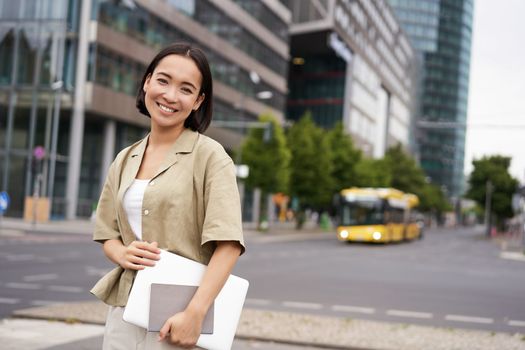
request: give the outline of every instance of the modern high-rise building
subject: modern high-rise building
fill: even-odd
[[[464,176],[463,172],[468,94],[472,26],[473,10],[473,0],[388,0],[403,28],[410,38],[413,45],[420,53],[423,64],[423,71],[421,85],[421,103],[418,118],[418,143],[420,163],[432,182],[441,185],[449,197],[459,197],[464,191]]]
[[[356,145],[368,155],[380,159],[389,147],[400,143],[408,151],[412,151],[413,119],[416,103],[415,95],[416,75],[415,53],[407,37],[401,29],[390,7],[384,1],[352,0],[282,0],[292,13],[292,24],[290,29],[292,61],[290,65],[287,118],[297,121],[306,111],[310,111],[315,122],[326,128],[332,128],[336,122],[342,122],[346,132],[351,135]]]
[[[214,79],[214,121],[253,121],[261,112],[270,111],[279,119],[283,121],[286,100],[289,53],[288,30],[291,16],[290,11],[277,0],[46,0],[0,0],[0,190],[9,192],[11,204],[6,216],[23,216],[25,199],[37,191],[40,196],[51,199],[51,214],[53,218],[89,216],[98,198],[106,170],[118,151],[145,135],[149,127],[149,120],[135,109],[135,94],[146,66],[160,48],[177,41],[194,42],[208,54]],[[222,143],[227,150],[234,150],[240,143],[244,135],[237,130],[212,123],[207,134]],[[42,160],[35,160],[44,152],[34,150],[36,146],[42,146],[45,153]]]

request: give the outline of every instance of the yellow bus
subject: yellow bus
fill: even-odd
[[[353,188],[341,190],[337,203],[339,221],[337,229],[337,238],[342,241],[351,241],[385,243],[406,240],[410,240],[422,237],[422,226],[415,220],[414,209],[419,203],[417,195],[405,193],[393,188]]]

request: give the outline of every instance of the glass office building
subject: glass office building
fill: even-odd
[[[408,151],[412,151],[413,117],[416,103],[415,94],[416,83],[415,55],[407,37],[400,28],[391,9],[382,1],[360,0],[356,1],[344,0],[307,1],[303,0],[282,0],[292,13],[292,25],[290,30],[292,59],[289,76],[289,95],[287,105],[287,117],[292,120],[298,120],[306,111],[310,111],[315,122],[322,127],[331,128],[338,122],[342,122],[346,132],[351,135],[355,143],[368,155],[375,158],[381,158],[389,147],[399,143]]]
[[[458,197],[464,192],[464,176],[463,172],[469,75],[473,9],[473,0],[388,0],[403,28],[409,36],[413,45],[419,52],[423,61],[421,104],[418,119],[420,126],[418,130],[418,144],[421,165],[433,182],[441,185],[449,197]],[[442,122],[456,123],[455,128],[439,127]]]
[[[253,121],[262,112],[269,111],[283,121],[286,100],[289,53],[288,29],[290,18],[290,11],[278,1],[211,0],[0,0],[0,178],[1,190],[9,192],[12,204],[5,215],[19,217],[23,215],[25,198],[38,190],[40,196],[51,198],[51,218],[71,218],[90,215],[99,195],[106,170],[118,151],[143,137],[149,128],[149,120],[135,109],[135,94],[146,65],[159,49],[175,41],[187,41],[203,48],[209,58],[214,79],[214,121]],[[244,135],[237,129],[226,128],[212,122],[207,134],[220,142],[230,151],[238,147]],[[45,148],[45,158],[36,161],[33,152],[37,145]],[[257,97],[261,91],[271,92],[271,98],[262,100]]]

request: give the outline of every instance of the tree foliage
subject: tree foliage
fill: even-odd
[[[405,192],[416,194],[420,201],[419,209],[424,212],[435,211],[438,213],[450,210],[452,209],[444,194],[438,186],[427,181],[426,176],[423,170],[417,163],[414,158],[405,152],[400,144],[399,144],[387,150],[384,158],[388,165],[389,171],[391,175],[391,186]]]
[[[452,206],[448,201],[443,192],[438,185],[430,183],[425,183],[423,187],[419,190],[414,193],[418,195],[420,201],[419,210],[423,212],[429,212],[434,211],[439,213],[452,210]]]
[[[304,116],[296,123],[291,127],[288,133],[288,141],[292,155],[291,165],[290,188],[290,193],[299,200],[300,205],[302,209],[309,207],[316,209],[320,209],[329,204],[333,195],[333,182],[332,171],[333,167],[330,144],[323,131],[313,123],[310,112],[306,112]]]
[[[356,185],[359,187],[391,187],[391,174],[389,170],[388,165],[384,159],[379,159],[363,158],[355,165],[357,178]]]
[[[420,210],[425,211],[434,211],[438,212],[449,210],[450,206],[439,187],[427,182],[425,174],[417,162],[398,145],[388,150],[383,159],[371,159],[363,156],[361,151],[355,147],[352,138],[344,132],[342,124],[337,124],[335,128],[327,132],[315,125],[308,111],[304,116],[289,129],[286,138],[281,126],[271,114],[261,115],[259,121],[272,123],[272,136],[268,140],[263,129],[251,129],[242,147],[242,160],[251,170],[245,184],[253,188],[258,187],[266,194],[281,192],[287,193],[298,199],[300,215],[304,209],[324,210],[328,207],[334,195],[342,189],[354,186],[363,187],[393,187],[403,191],[416,194],[420,199]],[[262,201],[260,208],[264,210],[266,201]]]
[[[384,158],[391,174],[391,186],[402,191],[417,194],[425,184],[425,175],[423,171],[412,157],[405,152],[400,144],[397,145],[387,150]]]
[[[258,187],[265,193],[287,192],[289,180],[290,171],[289,167],[291,156],[283,129],[274,116],[270,114],[264,114],[259,117],[259,121],[271,123],[271,137],[265,140],[263,129],[251,129],[242,147],[242,159],[243,163],[249,166],[249,175],[246,180],[246,184],[251,187]]]
[[[485,208],[487,183],[489,180],[493,187],[491,208],[497,219],[500,226],[504,219],[513,216],[511,203],[513,195],[518,185],[518,180],[514,179],[508,171],[510,166],[511,158],[499,155],[487,156],[480,159],[475,159],[472,163],[474,167],[468,181],[469,188],[466,195],[467,197],[476,201],[480,207]]]
[[[362,156],[362,152],[355,147],[351,136],[345,133],[343,127],[342,123],[339,122],[327,135],[330,148],[331,148],[331,161],[333,165],[332,176],[334,186],[332,192],[336,193],[345,188],[357,186],[359,178],[358,176],[356,167]]]

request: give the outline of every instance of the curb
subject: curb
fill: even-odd
[[[471,348],[474,343],[477,350],[508,349],[525,349],[525,335],[518,333],[513,334],[476,330],[442,328],[414,325],[305,314],[251,309],[244,309],[237,329],[236,338],[240,339],[266,341],[301,346],[310,346],[328,349],[353,350],[389,350],[398,349],[415,350],[430,348],[434,350],[441,350]],[[12,317],[21,318],[43,319],[76,323],[104,324],[107,307],[100,301],[67,304],[58,304],[15,311]]]

